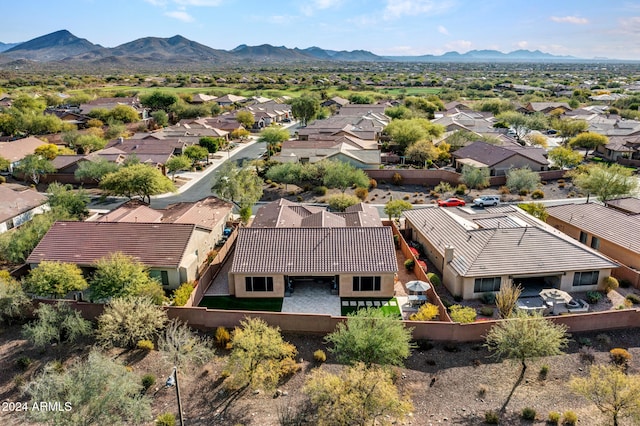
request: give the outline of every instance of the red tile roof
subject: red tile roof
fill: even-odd
[[[176,268],[180,265],[182,258],[195,227],[193,224],[157,223],[103,222],[70,222],[60,221],[55,223],[32,252],[26,262],[32,264],[39,263],[44,260],[74,263],[83,266],[90,266],[103,257],[111,253],[118,251],[135,258],[148,267],[167,267]]]

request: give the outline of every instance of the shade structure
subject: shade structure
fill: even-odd
[[[413,280],[408,282],[407,282],[405,286],[407,290],[417,292],[423,292],[427,291],[431,288],[430,284],[424,281],[418,280]]]

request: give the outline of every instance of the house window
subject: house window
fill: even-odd
[[[273,292],[273,277],[245,277],[245,290],[248,292]]]
[[[584,272],[574,272],[573,286],[587,286],[598,285],[599,271],[588,271]]]
[[[353,277],[353,291],[381,291],[381,276],[364,276],[360,277],[356,276],[357,277]]]
[[[588,235],[583,231],[581,231],[580,234],[579,241],[584,244],[588,243],[587,242]]]
[[[499,291],[501,284],[501,277],[485,277],[483,278],[476,278],[474,285],[474,292],[477,293],[492,292]]]
[[[163,286],[167,286],[169,285],[168,272],[166,271],[150,270],[149,272],[149,276],[154,279],[160,282]]]
[[[599,250],[600,245],[600,241],[598,237],[592,236],[591,243],[591,247],[596,250]]]

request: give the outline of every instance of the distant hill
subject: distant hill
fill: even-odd
[[[0,42],[0,52],[3,52],[21,44],[22,43],[4,43]]]
[[[177,35],[170,38],[148,37],[138,39],[113,48],[106,48],[77,37],[65,29],[18,44],[0,44],[0,64],[7,66],[22,67],[23,61],[32,61],[33,66],[45,66],[57,69],[62,69],[74,67],[91,69],[108,67],[113,69],[134,68],[143,66],[147,68],[164,69],[208,66],[212,64],[251,62],[280,63],[325,61],[332,62],[483,62],[536,62],[561,61],[576,62],[588,60],[567,56],[558,56],[539,51],[519,50],[507,53],[494,50],[473,50],[463,54],[453,51],[438,55],[404,56],[379,56],[365,50],[344,51],[328,50],[315,46],[303,49],[265,44],[256,46],[240,45],[230,51],[215,49]]]
[[[17,45],[3,52],[2,55],[11,57],[14,59],[27,59],[46,62],[59,60],[93,51],[105,49],[99,45],[94,44],[85,39],[78,38],[66,30],[61,30],[31,40]]]

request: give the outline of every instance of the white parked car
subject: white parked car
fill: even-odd
[[[473,200],[474,205],[483,207],[488,206],[497,206],[500,202],[500,197],[497,195],[483,195]]]

